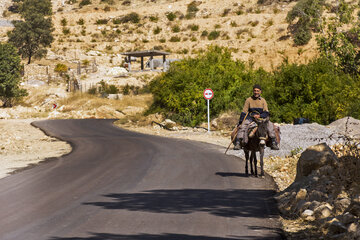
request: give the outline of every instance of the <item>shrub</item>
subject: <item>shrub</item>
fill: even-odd
[[[224,9],[222,16],[223,17],[227,16],[231,11],[231,9],[229,8],[225,8],[227,9]]]
[[[159,19],[158,16],[150,16],[150,18],[149,18],[151,22],[156,22],[154,23],[158,22]]]
[[[176,25],[172,27],[172,32],[176,33],[180,32],[180,27],[177,25]]]
[[[67,24],[67,20],[64,18],[61,19],[61,24],[62,26],[66,26]]]
[[[58,63],[60,64],[57,64],[54,70],[56,72],[60,74],[61,75],[65,74],[68,70],[68,67],[64,64]]]
[[[235,21],[231,21],[230,25],[232,26],[230,27],[237,27],[238,25]]]
[[[69,28],[65,28],[65,26],[62,30],[63,34],[65,35],[69,35],[70,33],[70,29]]]
[[[197,12],[199,11],[198,7],[199,3],[195,1],[194,1],[189,4],[188,3],[187,10],[186,19],[191,19],[195,17]]]
[[[168,12],[170,13],[166,13],[166,16],[169,21],[174,21],[176,18],[176,14],[172,12]]]
[[[97,25],[107,24],[109,20],[107,19],[97,19],[96,22]]]
[[[86,5],[90,5],[92,3],[91,0],[83,0],[79,3],[79,7],[82,7]]]
[[[207,34],[209,34],[207,30],[205,30],[201,33],[201,37],[205,37],[209,35]]]
[[[192,31],[198,31],[199,29],[199,25],[193,24],[189,25],[188,24],[188,29],[190,29]]]
[[[157,26],[158,27],[154,28],[153,32],[155,35],[160,33],[162,29],[161,28]]]
[[[139,23],[140,21],[140,15],[135,12],[132,12],[124,16],[119,19],[120,21],[120,23],[129,23],[127,22],[135,23]]]
[[[83,18],[80,18],[77,22],[78,25],[84,25],[85,22]]]
[[[168,40],[171,42],[180,42],[181,38],[177,36],[173,36]]]
[[[294,43],[298,46],[306,45],[310,40],[312,37],[311,31],[312,30],[304,28],[306,29],[301,29],[297,30],[295,34],[294,35]]]
[[[213,30],[215,31],[210,32],[208,36],[208,40],[213,40],[217,39],[220,35],[220,31]]]
[[[127,6],[131,5],[131,1],[130,0],[126,0],[122,2],[122,5]]]

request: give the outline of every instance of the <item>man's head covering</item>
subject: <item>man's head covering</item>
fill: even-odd
[[[262,90],[260,85],[259,84],[255,84],[253,87],[254,90],[256,88]]]

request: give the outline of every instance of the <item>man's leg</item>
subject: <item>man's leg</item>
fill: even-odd
[[[250,121],[246,119],[241,126],[237,134],[235,142],[234,150],[239,150],[241,149],[241,145],[245,144],[244,143],[244,138],[246,130],[247,129],[249,124],[250,124]]]
[[[274,129],[274,125],[271,121],[267,121],[267,126],[269,138],[271,139],[271,149],[275,150],[279,150],[279,148],[278,144],[276,140],[275,130]]]

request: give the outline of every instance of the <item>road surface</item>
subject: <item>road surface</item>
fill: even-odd
[[[73,150],[69,155],[50,160],[0,180],[0,240],[150,240],[212,240],[249,239],[282,239],[275,203],[273,199],[274,185],[268,176],[264,179],[244,177],[244,162],[233,156],[226,156],[220,152],[218,146],[196,142],[145,135],[114,127],[111,120],[88,119],[90,120],[62,120],[40,121],[32,123],[50,135],[72,143]]]

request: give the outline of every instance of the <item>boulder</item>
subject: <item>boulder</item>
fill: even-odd
[[[306,176],[310,175],[313,170],[316,170],[326,165],[333,166],[337,165],[338,161],[338,159],[335,154],[326,143],[322,143],[317,145],[308,148],[302,153],[297,164],[297,170],[296,177],[295,181],[297,181],[303,177]]]
[[[296,200],[297,202],[301,200],[305,200],[307,195],[307,190],[305,189],[300,189],[296,195]]]
[[[351,200],[348,198],[343,198],[341,199],[337,199],[334,203],[334,204],[336,211],[340,212],[344,212],[350,205],[351,204]]]
[[[328,232],[328,236],[339,234],[341,234],[347,232],[347,228],[342,223],[337,220],[339,219],[334,218],[327,222],[326,222],[324,227],[327,228]]]
[[[358,217],[360,217],[360,202],[356,201],[352,201],[350,205],[349,206],[346,211]]]
[[[332,206],[327,203],[325,204],[318,206],[320,207],[315,208],[314,212],[315,214],[316,219],[321,219],[326,218],[332,215],[331,209],[332,211]]]

